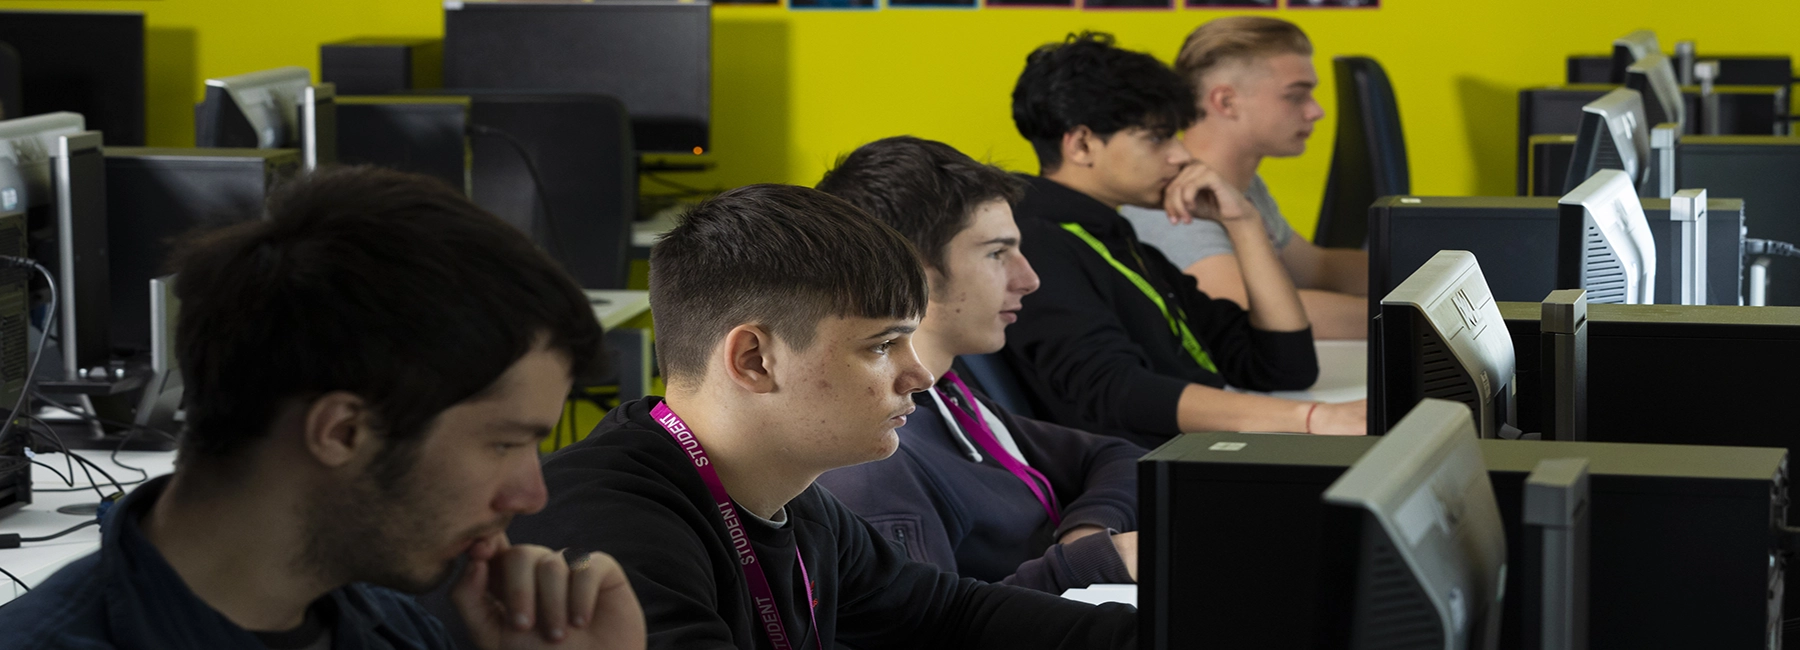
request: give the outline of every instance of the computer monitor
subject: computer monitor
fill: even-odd
[[[1498,437],[1509,418],[1509,396],[1515,368],[1514,349],[1475,256],[1466,251],[1441,251],[1383,298],[1372,328],[1369,367],[1369,433],[1386,433],[1422,399],[1433,398],[1462,402],[1475,416],[1476,430],[1482,438]]]
[[[1653,304],[1655,300],[1657,249],[1641,204],[1630,178],[1624,172],[1602,169],[1559,200],[1560,213],[1557,264],[1559,289],[1587,288],[1589,303]]]
[[[1516,565],[1525,587],[1521,592],[1525,647],[1540,650],[1587,650],[1588,638],[1590,521],[1588,458],[1558,458],[1541,460],[1525,480],[1523,494],[1523,548]]]
[[[58,307],[56,343],[61,363],[38,369],[46,387],[54,386],[57,380],[68,382],[111,381],[110,361],[112,354],[107,327],[109,302],[106,180],[100,133],[86,130],[84,117],[71,113],[54,113],[0,122],[0,159],[16,164],[26,186],[21,202],[28,207],[31,255],[55,275]],[[33,304],[48,304],[48,290],[33,295]]]
[[[1656,34],[1649,30],[1637,30],[1615,39],[1612,52],[1612,62],[1608,82],[1616,84],[1623,83],[1630,65],[1649,55],[1662,53]]]
[[[1404,647],[1487,650],[1498,647],[1507,557],[1505,532],[1468,408],[1461,403],[1429,399],[1420,402],[1324,492],[1328,523],[1334,543],[1355,548],[1356,560],[1343,581],[1332,581],[1347,591],[1348,637],[1346,647],[1357,650],[1391,649],[1400,637],[1412,642]]]
[[[142,12],[86,11],[0,11],[0,40],[17,51],[21,65],[20,106],[4,106],[6,119],[56,112],[71,112],[83,115],[90,127],[103,132],[109,145],[143,146],[147,140],[145,20]]]
[[[1577,187],[1598,171],[1608,169],[1624,171],[1635,187],[1644,177],[1644,169],[1649,157],[1648,127],[1641,96],[1634,90],[1619,88],[1584,106],[1582,120],[1576,134],[1577,138],[1564,187]]]
[[[471,165],[470,126],[471,98],[464,96],[387,95],[383,96],[341,96],[337,104],[338,134],[338,156],[341,163],[376,165],[435,177],[465,194],[469,194]]]
[[[444,87],[529,92],[558,91],[609,95],[621,101],[630,114],[635,145],[639,152],[701,154],[710,149],[712,58],[712,9],[710,0],[645,0],[629,2],[566,3],[550,2],[447,2],[444,14]]]
[[[1627,68],[1625,83],[1626,87],[1639,92],[1646,109],[1647,125],[1652,127],[1664,123],[1673,123],[1678,125],[1677,133],[1685,133],[1687,118],[1685,102],[1670,59],[1660,53],[1653,53],[1639,59]]]
[[[1677,188],[1706,188],[1709,196],[1742,199],[1744,223],[1748,237],[1800,243],[1800,184],[1794,181],[1800,177],[1800,138],[1761,136],[1684,136],[1676,147]],[[1767,305],[1800,306],[1800,258],[1774,258],[1768,270]],[[1722,216],[1714,199],[1707,218],[1718,221]]]
[[[196,146],[204,148],[288,148],[301,150],[303,164],[308,170],[337,161],[335,90],[330,84],[312,84],[310,70],[298,67],[284,67],[207,80],[205,98],[196,109]]]

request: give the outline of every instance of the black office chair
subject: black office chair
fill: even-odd
[[[22,67],[21,58],[15,47],[0,41],[0,119],[10,119],[24,116],[22,105]]]
[[[1366,246],[1368,210],[1375,199],[1382,196],[1410,194],[1410,178],[1403,131],[1393,87],[1380,64],[1372,58],[1356,56],[1334,57],[1337,94],[1337,112],[1338,126],[1330,170],[1320,216],[1314,240],[1319,246],[1333,248],[1362,248]]]
[[[1026,392],[1010,364],[1001,353],[974,355],[961,355],[953,362],[953,368],[973,389],[982,393],[1008,411],[1023,417],[1035,417]]]

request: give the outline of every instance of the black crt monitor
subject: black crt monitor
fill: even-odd
[[[108,148],[105,156],[108,202],[107,228],[112,256],[109,277],[112,289],[109,328],[115,347],[128,357],[140,357],[154,350],[152,280],[165,275],[169,252],[175,240],[194,231],[220,227],[260,217],[265,198],[277,183],[301,171],[298,151],[288,149]]]
[[[298,67],[284,67],[207,80],[205,99],[196,108],[196,148],[287,148],[300,150],[306,170],[337,162],[335,88],[329,84],[312,84],[310,70]]]
[[[367,164],[427,175],[441,180],[467,195],[470,187],[471,155],[469,130],[472,100],[466,97],[411,95],[387,95],[383,96],[344,96],[337,98],[338,161],[347,165]]]
[[[1589,647],[1588,629],[1589,559],[1591,534],[1588,460],[1584,458],[1542,459],[1524,481],[1522,517],[1523,548],[1515,565],[1525,587],[1519,595],[1525,620],[1522,630],[1526,647],[1535,650],[1584,650]]]
[[[84,115],[90,128],[103,132],[109,145],[142,146],[147,140],[146,90],[145,19],[142,12],[52,11],[0,11],[0,40],[18,51],[21,68],[21,106],[6,106],[4,117],[11,118],[65,111]]]
[[[1783,521],[1778,503],[1786,502],[1786,451],[1767,448],[1484,439],[1478,441],[1507,533],[1509,558],[1523,557],[1523,481],[1544,459],[1589,458],[1592,523],[1590,578],[1590,636],[1596,648],[1761,648],[1780,626],[1784,561],[1775,551],[1771,528]],[[1310,648],[1330,632],[1325,613],[1345,603],[1326,576],[1346,545],[1327,538],[1321,494],[1381,439],[1377,438],[1211,432],[1181,435],[1146,455],[1139,463],[1140,519],[1139,624],[1144,647],[1157,650],[1194,647],[1198,638],[1211,648]],[[1500,647],[1522,648],[1524,576],[1520,566],[1508,568]]]
[[[1625,82],[1626,87],[1639,92],[1646,110],[1646,125],[1651,126],[1666,123],[1678,124],[1678,133],[1684,132],[1687,120],[1686,105],[1670,59],[1659,53],[1653,53],[1638,60],[1627,68]]]
[[[1475,256],[1467,251],[1441,251],[1383,298],[1371,327],[1368,381],[1369,433],[1379,435],[1390,430],[1423,399],[1434,398],[1463,403],[1475,417],[1476,430],[1482,438],[1499,437],[1510,418],[1510,397],[1515,367],[1514,349]]]
[[[1800,177],[1800,138],[1765,136],[1685,136],[1676,147],[1677,187],[1705,188],[1710,196],[1742,199],[1747,237],[1800,243]],[[1800,259],[1777,257],[1770,264],[1767,305],[1800,306]],[[1718,218],[1716,208],[1711,216]]]
[[[710,149],[712,5],[708,0],[637,0],[626,2],[575,3],[447,2],[444,14],[444,84],[445,88],[500,89],[524,93],[553,91],[608,95],[619,99],[630,114],[636,151],[698,155]]]
[[[1353,561],[1326,564],[1342,568],[1326,582],[1341,589],[1324,600],[1344,602],[1331,625],[1341,643],[1321,646],[1363,650],[1392,647],[1401,638],[1411,647],[1456,650],[1492,650],[1498,647],[1507,559],[1506,537],[1490,480],[1479,449],[1469,409],[1462,403],[1429,399],[1422,401],[1325,490],[1327,543],[1355,556]]]
[[[1578,187],[1597,172],[1603,170],[1619,170],[1625,172],[1634,188],[1643,180],[1650,153],[1647,121],[1641,96],[1634,90],[1619,88],[1584,106],[1583,112],[1564,187]]]
[[[1653,304],[1657,285],[1657,247],[1633,184],[1624,171],[1600,170],[1558,201],[1560,214],[1557,242],[1557,289],[1587,289],[1589,303]]]
[[[1608,82],[1616,84],[1624,82],[1630,65],[1652,54],[1662,54],[1655,32],[1648,30],[1636,30],[1614,40]]]
[[[39,366],[40,384],[49,389],[71,382],[108,381],[112,353],[107,326],[109,302],[106,173],[100,133],[86,130],[84,117],[71,113],[54,113],[0,122],[0,158],[16,165],[27,188],[20,200],[27,206],[31,256],[54,274],[57,305],[55,336],[60,359],[45,353],[50,362]],[[33,304],[49,306],[49,288],[40,286],[33,294]]]

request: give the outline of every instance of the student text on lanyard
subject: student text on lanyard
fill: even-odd
[[[1061,526],[1060,506],[1048,479],[1038,471],[1024,464],[1001,446],[996,436],[980,415],[980,407],[974,400],[973,394],[954,371],[947,371],[943,377],[955,386],[960,395],[943,395],[949,398],[945,402],[959,427],[999,464],[1013,474],[1030,489],[1049,516],[1053,526]],[[958,402],[967,404],[969,408],[965,409]]]
[[[651,415],[689,456],[694,466],[707,486],[726,525],[730,542],[737,554],[740,567],[753,600],[754,614],[775,650],[793,650],[792,642],[781,619],[779,606],[761,563],[741,522],[741,514],[726,490],[703,447],[683,420],[662,401],[651,410]],[[805,588],[812,630],[817,634],[816,607],[812,597],[812,585],[797,543],[795,553]],[[822,650],[822,638],[814,636],[818,647]]]

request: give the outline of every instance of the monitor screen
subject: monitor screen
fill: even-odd
[[[1508,417],[1508,395],[1515,368],[1514,348],[1475,256],[1467,251],[1440,251],[1384,298],[1372,330],[1369,391],[1370,433],[1379,434],[1388,430],[1423,398],[1436,398],[1462,402],[1474,414],[1481,437],[1499,437]]]
[[[712,16],[710,1],[644,0],[630,2],[578,3],[446,3],[444,30],[444,84],[445,88],[498,89],[526,92],[559,91],[610,95],[623,103],[631,117],[637,151],[698,154],[710,149]]]
[[[1561,215],[1559,228],[1558,289],[1587,288],[1589,301],[1595,303],[1651,304],[1655,302],[1657,248],[1638,196],[1625,173],[1614,170],[1601,170],[1559,200]]]
[[[1324,491],[1323,502],[1355,513],[1346,529],[1356,531],[1335,541],[1358,548],[1351,579],[1349,648],[1389,647],[1398,637],[1416,641],[1408,647],[1484,650],[1498,647],[1507,558],[1506,533],[1468,408],[1452,401],[1424,400]]]
[[[1645,167],[1649,158],[1649,140],[1643,101],[1638,92],[1627,88],[1619,88],[1584,106],[1582,118],[1564,187],[1577,187],[1599,170],[1608,169],[1623,170],[1635,186],[1643,179]]]

